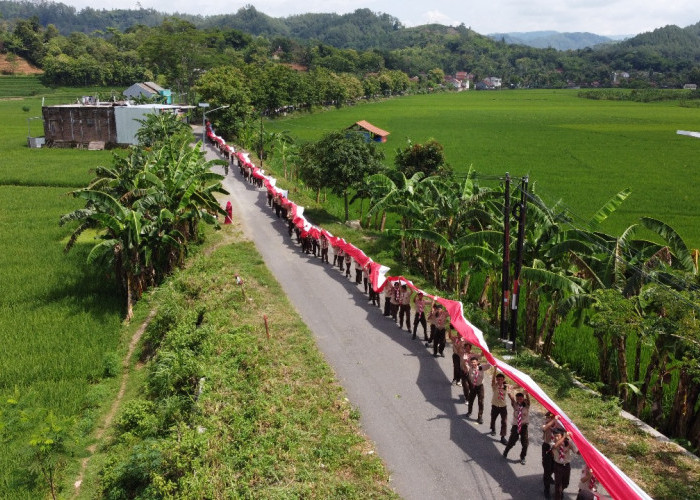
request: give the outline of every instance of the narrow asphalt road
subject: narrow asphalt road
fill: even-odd
[[[265,192],[244,181],[237,169],[231,169],[224,182],[234,208],[233,216],[241,221],[247,235],[254,243],[292,303],[314,334],[319,348],[333,368],[350,401],[361,412],[361,424],[390,471],[392,487],[405,499],[543,499],[541,460],[541,407],[534,402],[530,427],[530,441],[526,466],[519,463],[520,443],[512,449],[507,460],[502,455],[504,446],[499,443],[499,436],[489,437],[490,383],[486,385],[484,424],[479,425],[474,418],[467,418],[462,388],[451,384],[452,372],[451,348],[448,343],[444,358],[434,358],[430,349],[403,330],[369,303],[362,289],[337,269],[315,257],[303,254],[293,238],[288,238],[286,223],[267,206]],[[568,498],[575,498],[581,464],[574,463]],[[207,145],[207,160],[219,157],[216,150]],[[216,171],[223,174],[223,168],[217,166]],[[476,415],[476,403],[472,417]]]

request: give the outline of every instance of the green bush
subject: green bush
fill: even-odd
[[[114,352],[109,352],[104,355],[103,361],[103,377],[107,378],[111,378],[115,377],[119,374],[121,367],[121,361],[119,356]]]
[[[163,453],[161,447],[164,443],[153,440],[146,440],[141,443],[137,444],[130,449],[125,456],[112,456],[101,472],[101,481],[103,497],[108,500],[124,500],[132,498],[149,499],[161,498],[151,484],[152,475],[159,470],[163,461]]]
[[[118,432],[123,433],[132,433],[141,436],[150,436],[155,434],[159,426],[154,403],[144,400],[137,399],[128,401],[124,404],[123,408],[115,422],[115,426]]]
[[[207,340],[212,332],[211,327],[207,326],[198,327],[193,323],[188,321],[179,324],[172,329],[163,342],[163,347],[167,349],[177,351],[185,349],[197,353],[201,353]]]
[[[151,367],[147,382],[148,393],[153,397],[165,397],[175,395],[187,395],[194,396],[201,369],[200,364],[193,351],[186,349],[176,351],[161,349]]]

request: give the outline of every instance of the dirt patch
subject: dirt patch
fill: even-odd
[[[43,70],[35,67],[19,56],[12,54],[0,54],[0,74],[9,75],[30,75],[43,74]]]

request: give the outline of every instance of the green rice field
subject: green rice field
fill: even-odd
[[[700,247],[698,204],[700,140],[675,134],[678,129],[700,131],[700,108],[682,108],[675,102],[647,103],[580,100],[574,91],[506,91],[412,96],[266,122],[267,131],[287,131],[299,141],[315,140],[328,131],[342,129],[363,118],[392,133],[383,148],[391,165],[397,148],[404,147],[408,138],[417,143],[433,137],[444,145],[449,163],[460,173],[471,167],[484,176],[483,185],[495,185],[489,178],[509,172],[514,177],[528,174],[536,192],[550,204],[559,200],[583,221],[616,192],[631,187],[632,195],[605,225],[604,230],[615,235],[644,215],[659,218],[674,227],[692,248]],[[45,103],[70,102],[91,89],[48,90],[33,78],[18,87],[15,79],[0,78],[0,232],[0,275],[4,277],[0,295],[0,394],[4,400],[17,389],[21,408],[47,408],[63,418],[74,418],[83,437],[90,430],[99,405],[105,400],[105,378],[120,345],[122,306],[110,279],[85,264],[89,243],[80,244],[66,256],[62,251],[71,229],[58,227],[59,216],[82,205],[65,194],[91,179],[90,168],[111,162],[111,152],[26,148],[27,134],[42,135],[40,121],[27,119],[41,114],[42,93],[52,98]],[[3,429],[0,458],[0,498],[40,498],[26,474],[26,437],[9,440],[9,429]],[[582,347],[588,361],[580,362],[578,370],[595,372],[595,348],[589,348],[583,330],[563,327],[557,334],[556,352],[578,357]]]
[[[114,373],[116,351],[120,342],[122,302],[116,295],[112,280],[86,265],[89,243],[78,244],[68,255],[62,252],[71,229],[57,225],[60,215],[80,207],[83,203],[66,195],[70,190],[84,186],[91,178],[89,168],[110,162],[111,153],[93,151],[30,149],[26,147],[27,117],[40,115],[41,98],[29,98],[22,100],[0,100],[0,127],[3,139],[0,144],[0,274],[3,278],[0,299],[0,394],[3,402],[17,391],[19,409],[32,411],[39,409],[51,411],[61,419],[71,419],[75,424],[78,440],[90,431],[100,404],[105,396],[106,371]],[[17,429],[0,427],[0,437],[3,450],[0,454],[0,498],[43,498],[45,490],[36,491],[27,467],[27,455],[30,432],[17,436]],[[32,135],[42,135],[40,126],[33,124]],[[70,450],[81,450],[76,441],[69,443]]]
[[[615,235],[642,216],[652,216],[665,221],[675,228],[692,248],[700,248],[700,225],[698,221],[698,187],[700,183],[700,139],[677,135],[676,130],[700,130],[700,109],[680,107],[677,102],[650,103],[595,101],[577,97],[576,90],[525,91],[470,92],[409,96],[314,114],[299,115],[266,123],[267,130],[286,131],[299,142],[319,139],[325,132],[345,128],[363,119],[391,133],[384,147],[387,165],[393,164],[396,149],[405,146],[407,138],[420,143],[432,137],[444,145],[447,160],[457,172],[466,172],[470,165],[479,173],[488,176],[501,176],[508,172],[514,177],[529,175],[531,186],[549,205],[559,201],[582,221],[587,219],[614,194],[625,188],[631,188],[633,194],[607,222],[603,229]]]

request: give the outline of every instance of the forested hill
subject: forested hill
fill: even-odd
[[[694,64],[700,64],[700,21],[695,24],[682,28],[672,25],[657,29],[651,32],[644,33],[615,45],[600,47],[601,53],[613,58],[619,57],[625,53],[629,59],[641,58],[646,59],[655,58],[660,62],[664,60],[687,60]],[[660,71],[652,65],[649,69]]]
[[[123,31],[135,25],[156,26],[170,15],[150,9],[127,10],[123,9],[113,10],[98,10],[88,7],[79,11],[74,7],[59,3],[42,0],[38,1],[16,1],[0,0],[0,23],[4,20],[11,22],[20,19],[36,18],[41,26],[54,25],[58,32],[66,36],[73,32],[91,33],[95,31],[104,31],[110,27]]]
[[[20,1],[0,0],[0,22],[36,18],[41,26],[54,25],[58,32],[66,36],[73,32],[91,33],[114,28],[122,32],[139,25],[153,27],[160,25],[166,18],[175,17],[185,20],[202,29],[236,29],[251,35],[263,36],[273,41],[277,38],[289,38],[301,41],[314,41],[342,49],[368,50],[375,49],[385,51],[425,46],[434,43],[455,45],[455,37],[468,30],[472,39],[477,34],[463,25],[454,28],[441,25],[429,25],[407,28],[396,18],[388,14],[373,12],[369,9],[359,9],[347,14],[324,13],[320,14],[310,13],[280,18],[275,18],[258,11],[251,4],[232,14],[203,16],[178,13],[170,14],[150,9],[119,9],[111,10],[87,8],[80,10],[59,2],[26,0]],[[611,58],[630,50],[655,51],[664,58],[683,59],[699,62],[700,40],[700,23],[684,28],[669,26],[636,36],[618,44],[596,46]],[[590,33],[566,33],[544,32],[539,42],[535,34],[496,34],[490,36],[497,41],[545,48],[574,49],[582,46],[591,46],[609,40]]]
[[[536,31],[529,32],[492,33],[488,35],[492,39],[510,44],[514,44],[525,45],[537,48],[553,48],[559,50],[572,50],[598,46],[598,45],[617,42],[611,38],[592,33],[584,32],[563,33],[555,31]]]
[[[688,83],[700,84],[700,23],[684,28],[669,26],[611,45],[564,51],[506,43],[477,33],[463,24],[452,27],[436,24],[407,28],[391,15],[360,9],[348,14],[304,14],[275,19],[249,6],[239,9],[235,14],[214,16],[168,15],[151,9],[117,10],[76,9],[60,3],[0,0],[0,52],[22,57],[44,71],[45,82],[55,84],[92,81],[105,85],[123,85],[138,79],[167,78],[168,68],[182,66],[182,58],[198,72],[222,65],[258,62],[262,67],[274,61],[312,70],[322,69],[359,79],[384,71],[398,71],[429,88],[455,85],[450,75],[463,74],[475,84],[489,77],[498,77],[507,88],[603,87],[607,86],[679,88]],[[172,55],[183,52],[179,61]]]

